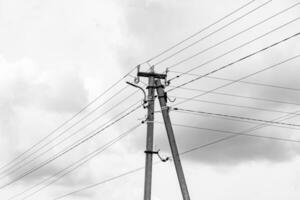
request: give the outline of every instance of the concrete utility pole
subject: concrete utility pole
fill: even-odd
[[[149,76],[148,79],[148,96],[147,100],[148,104],[147,109],[148,109],[147,118],[146,123],[147,121],[147,132],[146,149],[145,153],[146,153],[145,170],[145,174],[144,193],[144,200],[151,200],[151,193],[152,177],[152,173],[153,147],[153,138],[154,122],[153,124],[154,118],[154,109],[155,93],[154,82],[155,80],[153,76]],[[152,67],[150,72],[154,73],[154,71]]]
[[[152,173],[152,166],[153,154],[157,154],[164,163],[168,159],[162,159],[159,155],[158,151],[153,151],[153,143],[154,115],[155,93],[156,88],[160,104],[165,125],[167,132],[168,137],[177,174],[183,198],[183,200],[190,200],[189,194],[183,171],[175,139],[173,131],[169,114],[169,110],[166,104],[167,100],[167,96],[164,90],[164,87],[161,83],[161,79],[166,80],[166,74],[155,73],[153,67],[152,67],[150,72],[140,72],[138,66],[137,82],[139,82],[140,77],[148,77],[148,92],[147,107],[148,111],[147,118],[147,136],[146,147],[145,154],[146,152],[145,171],[144,199],[145,200],[151,200],[151,195]],[[130,84],[136,87],[141,88],[133,84]]]
[[[167,98],[166,94],[164,90],[164,86],[161,83],[160,79],[156,79],[155,83],[157,90],[158,97],[160,104],[163,117],[165,125],[171,150],[177,174],[178,179],[180,186],[182,194],[184,200],[190,200],[190,198],[185,178],[180,159],[176,142],[171,122],[169,114],[169,108],[166,103],[167,99]]]

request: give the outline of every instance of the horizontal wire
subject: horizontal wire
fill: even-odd
[[[225,39],[213,45],[198,52],[182,60],[175,63],[168,67],[168,69],[174,68],[175,67],[200,55],[226,42],[231,40],[244,33],[263,24],[280,15],[285,13],[293,8],[294,8],[300,4],[299,2],[298,2],[289,7],[284,9],[269,17],[247,28]]]
[[[300,89],[298,88],[287,87],[278,85],[268,84],[256,82],[248,81],[238,81],[238,83],[245,84],[253,85],[258,86],[274,88],[278,89],[289,90],[293,91],[300,92]],[[232,79],[226,78],[214,76],[205,76],[205,78],[217,80],[220,80],[230,82],[235,81]],[[194,76],[198,77],[202,77],[204,75],[199,74],[189,73],[183,73],[186,75]],[[168,71],[171,73],[177,73],[181,74],[184,72],[172,71]],[[171,86],[169,87],[173,87],[175,86]],[[182,86],[181,88],[183,89]]]
[[[67,153],[84,143],[91,139],[108,128],[112,126],[123,119],[124,118],[131,114],[135,111],[141,107],[141,105],[139,105],[133,109],[122,116],[113,121],[99,130],[85,138],[84,138],[80,141],[72,146],[66,149],[62,152],[57,153],[55,156],[44,162],[40,165],[27,171],[23,174],[13,179],[5,184],[1,186],[0,185],[0,190],[16,182],[34,172],[38,170],[48,164]]]
[[[252,121],[260,122],[274,124],[282,125],[296,127],[300,127],[300,124],[296,124],[280,122],[274,122],[267,120],[260,119],[247,117],[232,115],[227,114],[215,113],[203,111],[194,110],[181,108],[172,108],[172,110],[176,111],[180,111],[187,112],[203,114],[208,115],[219,116],[229,118],[239,119],[243,120]],[[293,113],[288,113],[291,114]]]
[[[276,46],[296,37],[300,36],[300,32],[297,33],[292,35],[277,42],[263,48],[259,50],[245,56],[230,63],[220,67],[205,74],[203,76],[197,77],[193,79],[175,87],[169,90],[170,91],[171,91],[177,88],[181,87],[198,80],[206,76],[208,76],[222,70],[227,68],[237,63],[241,62],[258,54]]]
[[[211,92],[211,94],[224,96],[228,96],[233,97],[251,100],[261,101],[275,103],[283,104],[292,105],[300,106],[300,103],[290,102],[279,100],[270,99],[258,97],[250,96],[246,96],[229,93],[221,92]],[[208,92],[208,90],[197,89],[193,88],[182,87],[179,89],[190,91],[195,91],[205,93],[203,92]],[[173,86],[168,86],[171,87]]]
[[[236,9],[224,16],[214,22],[203,28],[195,33],[180,41],[163,51],[154,56],[143,63],[142,64],[148,63],[157,58],[163,55],[173,49],[187,41],[193,38],[206,30],[222,21],[234,14],[251,4],[255,2],[257,0],[252,0],[250,1]]]
[[[95,187],[118,179],[124,177],[138,172],[144,170],[144,166],[143,166],[136,168],[120,174],[116,176],[106,179],[97,183],[93,184],[87,186],[68,193],[57,197],[52,199],[53,200],[58,200],[78,193]],[[181,156],[183,156],[187,154],[207,147],[212,145],[227,141],[236,137],[237,137],[241,135],[230,135],[232,136],[223,137],[221,138],[205,144],[195,147],[189,149],[180,153]],[[245,133],[249,132],[266,127],[269,124],[261,124],[241,132],[239,133]],[[273,121],[278,120],[285,120],[281,118],[287,117],[287,115],[286,115],[284,116],[283,116],[273,119]],[[155,162],[154,165],[160,164],[162,162]],[[297,111],[293,113],[297,113],[300,111]],[[288,117],[290,118],[294,117],[292,116]]]
[[[250,137],[253,137],[261,139],[267,139],[281,141],[285,142],[289,142],[300,143],[300,140],[295,140],[286,138],[282,138],[269,136],[257,135],[244,133],[234,132],[235,131],[220,130],[216,129],[208,128],[201,127],[188,125],[175,123],[172,123],[172,125],[178,127],[189,128],[193,129],[206,131],[219,133],[228,134],[238,135]],[[165,122],[154,121],[154,123],[162,124]]]
[[[217,60],[225,56],[242,48],[258,40],[267,36],[272,33],[281,29],[299,20],[300,18],[300,17],[297,17],[292,20],[273,29],[272,30],[265,33],[257,37],[242,44],[228,51],[213,58],[209,60],[186,71],[170,79],[170,81],[171,81],[191,72]]]
[[[180,50],[179,50],[163,59],[155,63],[154,66],[156,66],[175,56],[189,48],[195,45],[201,41],[202,41],[217,33],[225,28],[242,19],[247,16],[263,7],[272,2],[272,0],[269,0],[258,6],[244,14],[237,18],[222,26],[216,30],[201,38],[188,45]]]
[[[11,200],[16,198],[35,188],[52,179],[54,179],[53,180],[37,190],[31,193],[22,199],[26,199],[34,195],[53,184],[65,176],[69,174],[83,165],[95,157],[102,153],[107,149],[111,147],[111,146],[127,136],[139,127],[141,126],[141,122],[139,124],[134,126],[125,132],[121,134],[117,137],[105,144],[74,162],[63,169],[59,171],[53,175],[30,187],[15,195],[9,198],[8,200]]]
[[[241,108],[246,109],[250,109],[254,110],[270,112],[286,114],[291,114],[291,112],[283,111],[279,110],[269,109],[262,108],[250,106],[239,105],[226,103],[211,101],[204,100],[198,99],[194,99],[190,101],[193,101],[205,103],[219,105],[231,107]],[[182,99],[187,100],[188,98],[176,96],[171,95],[173,96],[170,96],[170,97],[178,99]]]
[[[91,125],[92,124],[119,106],[123,103],[124,103],[126,99],[137,93],[137,91],[135,91],[128,96],[124,98],[120,101],[115,104],[104,112],[99,115],[95,118],[90,121],[86,124],[75,131],[76,132],[71,133],[72,135],[66,137],[57,143],[56,143],[43,151],[33,158],[28,161],[24,163],[18,167],[14,166],[16,167],[9,169],[7,173],[0,177],[0,179],[21,169],[27,166],[31,163],[39,158],[50,151],[50,150],[64,142],[73,137],[80,132]],[[138,103],[137,101],[136,105]],[[99,128],[98,126],[97,130]],[[123,113],[122,111],[121,113]]]
[[[209,115],[213,117],[222,119],[227,120],[238,122],[248,123],[249,124],[260,124],[260,123],[256,121],[246,120],[235,118],[231,118],[223,116],[213,115]],[[180,113],[182,113],[191,115],[195,115],[205,117],[209,116],[207,115],[209,114],[205,114],[193,112],[180,111],[178,110],[175,112]],[[299,132],[300,128],[293,127],[291,126],[287,126],[275,124],[271,124],[270,126],[274,127],[285,128],[285,129],[298,130]],[[298,116],[300,115],[300,114],[294,114]],[[154,111],[157,112],[162,112],[160,111]],[[171,110],[173,111],[172,108]],[[289,113],[292,114],[294,113]]]

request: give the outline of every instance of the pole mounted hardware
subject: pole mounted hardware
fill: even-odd
[[[159,151],[160,153],[160,149],[156,151],[151,151],[145,150],[144,153],[149,154],[153,154],[157,155],[162,162],[166,162],[171,158],[167,157],[163,158],[160,154]]]
[[[131,83],[127,81],[126,83],[141,90],[143,92],[144,96],[143,103],[143,107],[146,108],[147,106],[146,105],[148,101],[147,100],[147,96],[145,90],[141,87],[132,83]]]

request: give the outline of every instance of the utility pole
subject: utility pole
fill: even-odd
[[[151,200],[151,195],[152,173],[152,168],[153,154],[157,154],[163,162],[167,161],[169,159],[162,159],[159,154],[159,151],[153,151],[153,141],[154,119],[154,115],[155,93],[155,89],[157,90],[157,94],[161,108],[162,113],[168,137],[169,142],[171,149],[176,171],[180,186],[183,198],[183,200],[190,200],[189,194],[183,171],[178,151],[174,134],[172,127],[170,118],[169,113],[169,109],[167,105],[167,96],[164,90],[164,87],[161,83],[161,79],[164,79],[167,83],[166,79],[167,75],[163,74],[155,73],[154,68],[151,68],[150,72],[140,72],[140,68],[141,67],[137,66],[138,72],[135,81],[138,84],[140,77],[148,77],[148,83],[147,90],[148,88],[147,109],[147,131],[146,148],[145,152],[146,156],[145,163],[145,171],[144,200]],[[140,87],[131,83],[128,83],[135,87],[139,88],[143,90],[145,96],[146,96],[145,91]]]
[[[161,108],[161,110],[163,117],[165,125],[172,154],[176,170],[177,175],[181,190],[182,194],[184,200],[190,200],[190,198],[185,178],[180,159],[176,142],[171,122],[169,114],[169,108],[166,103],[167,99],[167,98],[166,94],[164,90],[164,86],[161,83],[160,79],[156,79],[155,83],[157,90],[158,97]]]
[[[147,111],[148,109],[146,124],[147,122],[147,131],[146,148],[145,155],[146,153],[145,166],[145,174],[144,193],[144,200],[151,200],[151,192],[152,178],[152,174],[153,148],[153,138],[154,122],[153,124],[154,118],[154,111],[155,91],[154,82],[155,80],[153,76],[149,76],[148,79],[148,94],[147,103],[148,101],[147,107]],[[153,67],[152,67],[150,72],[154,73]]]

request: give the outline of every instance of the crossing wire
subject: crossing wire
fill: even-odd
[[[290,87],[286,87],[277,85],[261,83],[257,82],[247,81],[240,81],[237,83],[252,85],[257,86],[268,87],[278,89],[289,90],[297,92],[300,92],[300,89],[298,88]],[[225,78],[217,76],[205,76],[205,78],[216,80],[220,80],[230,82],[234,81],[233,79]],[[174,71],[167,71],[173,73],[174,73],[187,75],[199,77],[203,76],[204,75],[189,73]],[[184,89],[182,86],[181,89]],[[169,86],[172,87],[174,86]],[[189,88],[184,88],[187,89]]]
[[[267,0],[269,1],[265,2],[262,4],[249,11],[241,16],[237,18],[222,26],[216,30],[209,34],[197,40],[185,47],[180,50],[179,50],[163,59],[155,63],[154,66],[158,65],[173,57],[186,50],[195,45],[201,41],[202,41],[217,33],[225,28],[238,21],[242,19],[247,16],[263,7],[272,2],[272,0]]]
[[[298,127],[299,129],[300,125],[300,124],[296,124],[280,122],[274,122],[267,120],[260,119],[247,117],[231,115],[227,114],[216,113],[203,111],[197,110],[186,109],[182,108],[179,108],[175,107],[177,108],[172,108],[172,110],[180,112],[182,111],[185,112],[196,113],[208,115],[219,116],[229,118],[239,119],[249,121],[262,122],[264,123],[275,124],[287,126]],[[293,113],[288,113],[291,114]]]
[[[82,140],[70,147],[61,152],[58,153],[53,157],[47,160],[43,163],[42,164],[27,171],[21,175],[13,179],[5,184],[1,186],[0,185],[0,190],[1,190],[10,185],[18,181],[34,172],[47,165],[53,161],[69,152],[77,147],[91,139],[100,133],[101,133],[107,129],[123,119],[134,112],[142,106],[140,104],[133,109],[126,113],[122,116],[113,121],[99,130],[93,133],[87,137],[82,139]]]
[[[144,166],[142,166],[126,172],[122,173],[118,175],[90,185],[65,194],[52,199],[53,200],[58,200],[81,192],[104,184],[118,179],[127,176],[138,172],[144,170]],[[181,157],[192,152],[197,151],[204,148],[232,139],[236,137],[242,136],[244,135],[239,135],[235,134],[229,136],[223,137],[219,139],[211,141],[211,142],[194,147],[180,153]],[[246,133],[266,127],[269,124],[260,124],[244,131],[238,132],[241,133]],[[272,120],[273,121],[281,120],[279,121],[281,121],[292,118],[295,116],[284,115],[284,116],[279,117]],[[154,165],[161,163],[162,162],[155,162]],[[297,111],[293,113],[296,114],[300,112],[300,111]]]
[[[203,100],[199,99],[193,99],[192,101],[200,102],[210,104],[220,105],[229,107],[233,107],[247,109],[262,111],[277,113],[290,114],[291,112],[284,111],[271,109],[260,108],[258,107],[248,106],[233,104],[219,102]],[[169,96],[173,98],[187,100],[188,98],[176,96]]]
[[[64,138],[59,142],[53,145],[46,149],[42,152],[33,158],[19,166],[20,167],[15,166],[14,168],[8,168],[8,172],[2,176],[1,175],[0,179],[21,169],[27,166],[34,161],[41,157],[47,153],[52,149],[57,146],[66,141],[72,137],[73,137],[81,131],[83,130],[107,114],[119,106],[123,103],[124,103],[126,99],[127,99],[138,92],[136,91],[135,91],[124,98],[120,101],[115,104],[104,112],[99,115],[95,118],[71,134],[71,135]],[[122,111],[121,114],[123,113]]]
[[[300,34],[300,32],[297,33],[292,35],[277,42],[263,48],[259,50],[245,56],[228,64],[225,65],[203,75],[204,76],[197,77],[191,80],[173,88],[168,91],[171,91],[177,88],[181,87],[198,80],[206,76],[208,76],[222,70],[227,68],[235,64],[243,61],[256,55],[276,46],[285,42],[289,41],[289,40],[299,36]]]
[[[175,79],[179,78],[183,75],[187,74],[208,64],[221,58],[246,46],[256,41],[269,35],[274,32],[279,30],[297,21],[300,19],[300,16],[289,21],[288,22],[281,25],[257,37],[242,44],[226,52],[211,59],[205,62],[190,69],[185,72],[181,73],[181,74],[174,77],[169,80],[170,81],[174,80]]]
[[[300,54],[299,54],[295,56],[294,56],[282,61],[267,67],[263,69],[259,70],[255,72],[242,77],[231,82],[220,86],[206,92],[198,95],[196,95],[192,97],[175,104],[176,105],[174,106],[179,105],[188,101],[190,101],[194,99],[207,94],[211,92],[213,92],[217,90],[228,86],[233,84],[237,82],[245,79],[255,75],[271,69],[286,63],[296,59],[300,57]],[[183,86],[182,84],[181,86]]]
[[[13,196],[8,199],[9,200],[15,199],[16,198],[34,189],[52,179],[54,179],[53,180],[42,186],[42,187],[23,198],[24,199],[26,199],[36,194],[42,190],[48,187],[67,175],[69,174],[83,165],[95,157],[102,153],[116,143],[123,139],[139,127],[141,126],[141,123],[138,123],[138,124],[134,126],[125,132],[121,134],[117,137],[105,144],[74,162],[63,169],[59,171],[53,175],[32,186]]]
[[[211,27],[212,27],[217,24],[229,17],[246,7],[251,4],[255,2],[257,0],[252,0],[248,2],[236,9],[224,16],[214,22],[203,28],[195,33],[180,41],[163,51],[154,56],[143,63],[142,64],[148,63],[157,58],[172,50],[185,42],[193,38]]]
[[[114,83],[108,88],[107,89],[92,100],[86,105],[71,117],[62,123],[60,125],[45,136],[43,137],[37,142],[20,154],[5,164],[0,167],[0,171],[1,170],[9,166],[17,160],[29,152],[55,133],[67,124],[78,116],[82,113],[93,104],[101,98],[122,81],[136,68],[134,67],[127,73]]]
[[[276,100],[272,99],[258,97],[248,96],[239,95],[230,93],[220,92],[211,92],[211,94],[225,96],[240,98],[250,100],[262,101],[267,102],[275,103],[280,104],[293,105],[300,106],[300,103],[284,101],[280,100]],[[193,91],[200,92],[205,93],[203,92],[208,92],[208,90],[205,90],[193,88],[182,87],[179,89],[182,89],[188,91]],[[183,99],[183,97],[179,97],[171,95],[173,96],[170,97],[181,98]],[[196,99],[194,100],[198,100],[200,99]],[[168,86],[171,87],[173,86]]]
[[[247,28],[225,39],[209,47],[194,54],[180,61],[175,63],[168,67],[170,69],[175,67],[200,55],[228,41],[235,38],[240,35],[253,29],[269,21],[274,18],[287,12],[293,8],[297,7],[300,3],[298,2],[289,7],[284,9],[269,17]]]
[[[300,143],[300,140],[296,140],[287,138],[281,138],[269,136],[257,135],[252,134],[242,133],[231,131],[220,130],[216,129],[208,128],[201,127],[188,125],[175,123],[172,123],[173,126],[178,127],[189,128],[193,129],[206,131],[224,134],[229,134],[245,136],[249,137],[253,137],[261,139],[267,139],[279,141],[288,142],[296,143]],[[154,123],[161,124],[163,124],[163,122],[155,121],[154,122]]]

